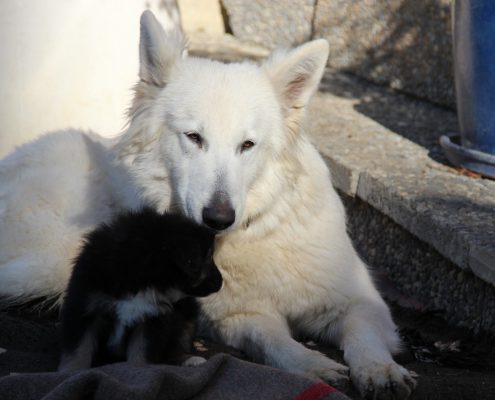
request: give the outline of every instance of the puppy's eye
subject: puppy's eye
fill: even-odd
[[[250,140],[245,140],[241,145],[241,153],[252,148],[255,144],[254,142]]]
[[[184,133],[190,141],[194,143],[200,148],[202,148],[203,142],[203,140],[200,134],[196,132],[192,131],[188,132],[186,132]]]

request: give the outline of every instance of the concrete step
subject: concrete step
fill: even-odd
[[[333,173],[334,185],[348,195],[357,196],[390,217],[397,223],[432,246],[462,269],[469,270],[483,280],[495,285],[495,181],[465,176],[449,166],[441,151],[438,141],[440,135],[457,129],[456,113],[349,76],[328,72],[324,79],[320,91],[315,97],[310,112],[308,131],[326,159]]]
[[[437,140],[443,134],[458,129],[455,112],[367,82],[351,76],[327,71],[318,94],[313,99],[308,120],[308,132],[325,158],[332,172],[334,185],[343,193],[344,202],[348,207],[350,233],[360,253],[373,268],[386,274],[405,295],[413,297],[421,308],[442,310],[450,322],[469,327],[476,331],[495,331],[495,181],[464,175],[448,165]]]
[[[458,130],[455,112],[349,75],[327,70],[318,93],[314,97],[309,112],[307,130],[332,171],[334,185],[341,193],[348,210],[350,231],[358,249],[372,267],[387,274],[406,295],[418,297],[422,307],[446,311],[448,320],[479,330],[495,331],[495,181],[468,176],[449,166],[437,142],[441,134]],[[230,61],[245,58],[260,59],[267,55],[266,49],[248,46],[229,36],[210,38],[197,36],[192,38],[192,53]]]

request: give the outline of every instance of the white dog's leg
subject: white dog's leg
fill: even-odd
[[[340,345],[344,353],[344,357],[350,368],[352,381],[364,398],[378,398],[403,399],[407,398],[416,386],[415,373],[407,370],[396,363],[393,359],[391,354],[399,349],[399,339],[386,305],[371,301],[356,304],[350,307],[343,320]]]
[[[292,372],[303,374],[313,379],[322,380],[337,386],[347,386],[349,381],[347,367],[332,360],[319,352],[308,349],[291,337],[290,331],[284,319],[256,313],[231,316],[219,322],[220,333],[225,343],[242,350],[256,361]]]

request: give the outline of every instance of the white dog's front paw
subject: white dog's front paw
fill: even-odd
[[[202,364],[206,362],[207,361],[205,358],[197,356],[192,356],[188,358],[182,363],[182,366],[197,366]]]
[[[351,374],[352,381],[359,391],[362,397],[366,399],[375,399],[400,400],[408,398],[416,386],[416,379],[418,376],[415,372],[407,370],[394,362],[388,363],[371,363],[365,366],[352,369]]]
[[[350,381],[349,376],[349,368],[346,366],[336,362],[320,353],[316,353],[321,357],[314,357],[316,358],[306,371],[305,375],[312,379],[321,380],[333,386],[335,386],[342,390],[347,390]]]

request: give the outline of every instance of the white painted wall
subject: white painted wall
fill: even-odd
[[[14,147],[45,132],[69,127],[93,130],[108,137],[119,133],[125,124],[124,114],[131,101],[131,88],[137,80],[138,62],[139,18],[143,10],[149,6],[163,23],[170,25],[166,11],[159,7],[161,0],[0,0],[0,158],[11,151]]]

